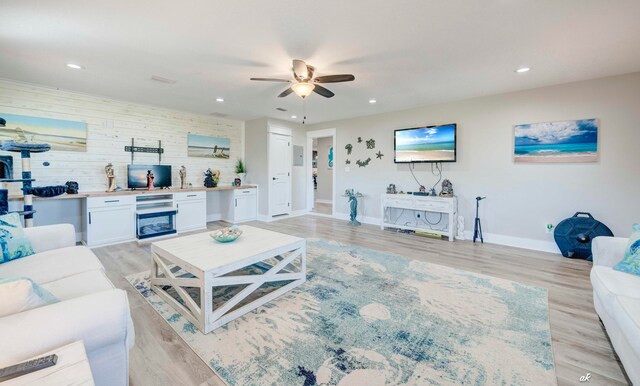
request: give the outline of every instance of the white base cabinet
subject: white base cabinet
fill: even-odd
[[[85,216],[84,227],[85,243],[91,247],[110,244],[127,241],[135,240],[135,196],[111,196],[107,197],[87,198],[85,202]]]
[[[237,189],[232,191],[232,194],[229,194],[229,198],[225,212],[224,220],[228,222],[235,223],[257,220],[257,188],[249,188],[245,189]]]
[[[177,211],[176,218],[176,229],[178,233],[206,228],[207,218],[206,196],[206,192],[202,191],[196,192],[184,192],[174,194],[174,205]]]
[[[177,233],[206,229],[207,223],[207,191],[192,191],[170,192],[159,190],[155,192],[147,192],[136,194],[111,195],[99,197],[86,197],[84,204],[83,242],[90,247],[94,247],[136,240],[136,213],[151,213],[155,211],[176,210],[175,225]],[[234,223],[257,220],[257,187],[227,190],[216,192],[215,200],[219,200],[220,214],[223,220]],[[150,237],[146,240],[150,241],[154,238]]]

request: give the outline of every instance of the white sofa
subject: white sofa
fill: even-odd
[[[0,368],[9,365],[78,340],[83,340],[96,385],[101,386],[128,385],[128,353],[134,342],[134,330],[127,297],[125,291],[115,288],[106,276],[102,264],[88,247],[76,246],[75,229],[70,223],[24,229],[26,236],[30,239],[36,254],[0,265],[0,278],[20,276],[29,278],[51,292],[60,302],[0,318]]]
[[[622,363],[629,378],[633,384],[640,385],[640,277],[611,269],[614,265],[621,261],[624,255],[628,239],[616,237],[597,237],[592,241],[593,264],[590,277],[592,284],[595,309],[605,327],[614,348]]]

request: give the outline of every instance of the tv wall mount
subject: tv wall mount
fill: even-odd
[[[135,139],[131,138],[131,146],[125,146],[124,150],[131,153],[131,162],[133,165],[135,153],[158,153],[158,164],[161,164],[161,158],[164,151],[162,147],[161,140],[158,140],[158,147],[145,147],[135,146]]]

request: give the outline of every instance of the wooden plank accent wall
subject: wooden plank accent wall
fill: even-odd
[[[194,187],[203,186],[204,172],[207,168],[220,169],[222,173],[221,185],[230,185],[235,176],[234,167],[238,158],[244,158],[244,145],[243,140],[244,122],[131,103],[107,98],[8,81],[0,79],[0,117],[4,114],[15,114],[87,122],[87,152],[75,152],[53,151],[32,155],[32,170],[36,186],[61,185],[70,180],[77,181],[81,191],[100,191],[106,189],[107,183],[103,168],[109,162],[113,163],[116,173],[117,185],[126,188],[127,182],[127,167],[131,159],[130,153],[124,151],[124,147],[131,144],[131,138],[135,138],[136,146],[156,147],[160,139],[164,150],[161,164],[172,165],[173,187],[179,186],[178,169],[184,164],[188,172],[188,180]],[[231,143],[230,160],[222,160],[187,156],[187,135],[190,132],[202,135],[228,137]],[[157,164],[157,154],[135,153],[135,164]],[[21,175],[20,155],[15,153],[0,152],[14,156],[14,175]],[[21,194],[19,184],[10,184],[10,195]],[[50,162],[49,167],[42,164],[46,161]]]

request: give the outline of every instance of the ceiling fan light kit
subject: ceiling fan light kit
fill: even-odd
[[[304,99],[313,92],[314,92],[326,98],[332,98],[335,94],[318,83],[332,83],[349,82],[356,79],[352,74],[329,75],[314,77],[315,67],[307,64],[303,60],[294,59],[292,64],[293,80],[273,78],[250,78],[250,80],[257,81],[286,82],[293,84],[288,88],[278,95],[278,97],[285,97],[293,92]]]
[[[300,82],[292,85],[291,87],[296,94],[301,97],[304,98],[311,94],[315,88],[315,85],[311,83],[307,82]]]

